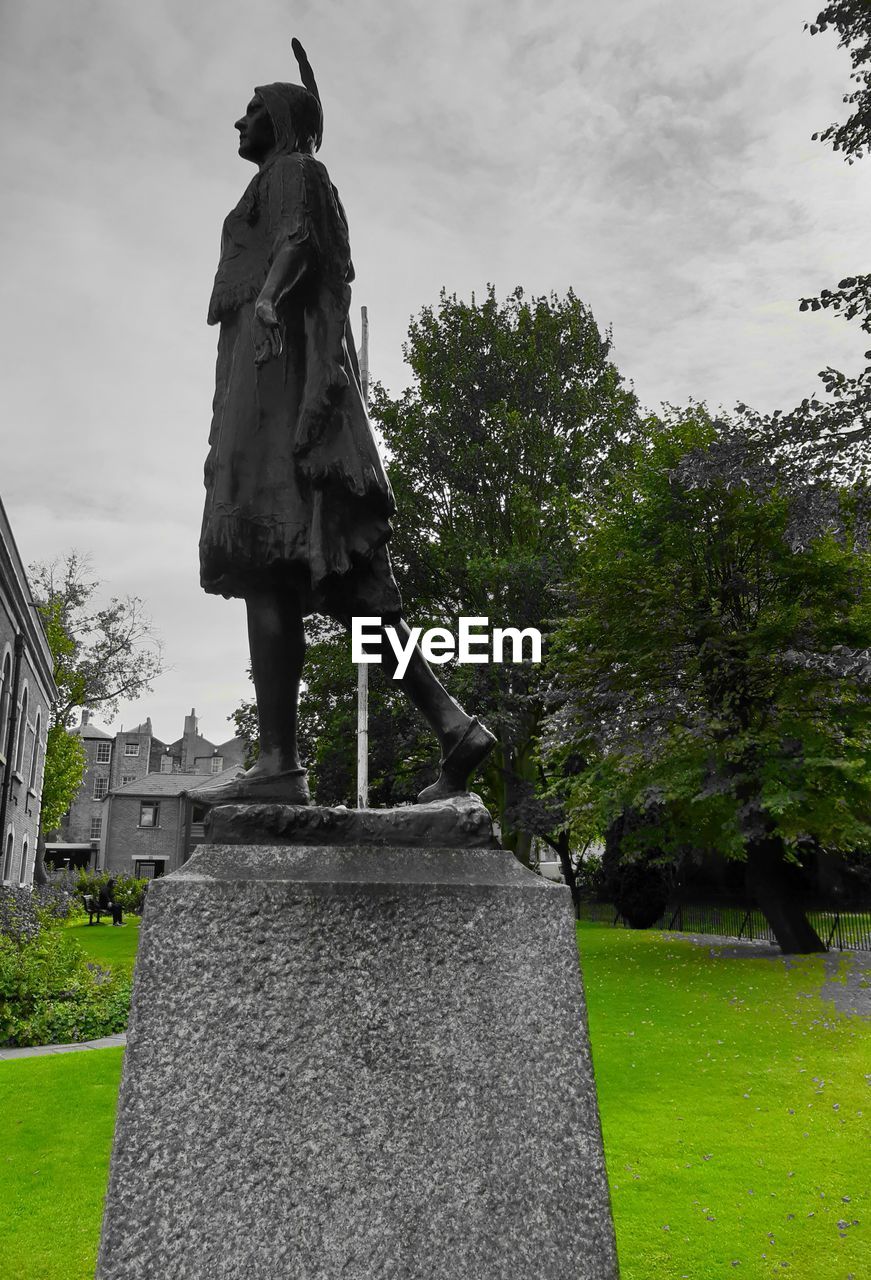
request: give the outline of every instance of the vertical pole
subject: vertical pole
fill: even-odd
[[[369,325],[367,307],[361,306],[361,346],[359,362],[364,403],[368,410],[369,398]]]
[[[368,801],[368,663],[358,663],[357,720],[357,809],[367,808]],[[361,309],[361,345],[359,363],[364,403],[368,411],[369,391],[369,330],[367,309],[364,305]]]
[[[361,662],[358,666],[357,776],[357,809],[367,808],[368,800],[368,665]]]

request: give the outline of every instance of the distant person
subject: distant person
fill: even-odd
[[[116,883],[114,877],[110,877],[106,883],[101,887],[98,897],[98,905],[101,912],[111,913],[113,926],[123,926],[122,908],[116,899]]]
[[[115,885],[114,878],[109,877],[109,880],[101,885],[98,891],[97,902],[98,909],[100,913],[107,914],[111,913]]]

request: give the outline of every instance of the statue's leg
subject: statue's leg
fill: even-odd
[[[439,681],[421,653],[417,644],[400,682],[405,693],[422,714],[437,735],[442,751],[441,769],[438,781],[419,794],[418,802],[428,802],[467,792],[470,775],[492,750],[496,739],[476,718],[469,716]],[[382,618],[383,625],[393,627],[404,649],[408,645],[409,629],[404,619],[396,615]],[[384,633],[382,643],[382,665],[391,679],[398,665],[394,650]]]
[[[298,728],[299,690],[306,647],[302,607],[294,591],[269,590],[248,595],[246,599],[251,665],[256,694],[260,741],[259,774],[274,774],[300,769],[297,732]]]
[[[258,761],[246,772],[191,793],[194,799],[211,806],[228,803],[256,802],[307,805],[311,803],[305,770],[300,766],[297,735],[299,686],[306,645],[301,604],[294,591],[276,589],[253,593],[246,597],[251,664],[257,700],[260,751]]]

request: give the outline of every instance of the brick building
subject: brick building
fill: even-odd
[[[164,744],[154,738],[150,718],[142,724],[113,736],[91,722],[90,712],[83,710],[80,724],[70,731],[81,738],[85,751],[86,761],[82,784],[75,800],[62,821],[59,831],[52,833],[46,841],[45,859],[56,866],[85,867],[95,868],[99,863],[99,853],[103,832],[105,800],[111,790],[142,778],[150,771],[159,767]]]
[[[151,719],[131,729],[121,729],[114,737],[92,723],[88,712],[83,710],[81,723],[73,732],[79,734],[85,747],[87,762],[81,788],[58,832],[46,842],[46,859],[55,865],[106,868],[120,874],[158,875],[176,868],[186,859],[193,843],[202,838],[201,815],[195,821],[186,795],[228,770],[241,768],[245,747],[238,736],[218,745],[199,735],[196,712],[192,709],[180,738],[168,744],[154,735]],[[153,804],[156,821],[142,820],[142,804]]]
[[[189,792],[206,789],[225,780],[226,769],[221,774],[205,773],[151,773],[110,793],[106,805],[105,830],[101,865],[114,874],[154,878],[175,870],[185,862],[197,844],[204,840],[204,807],[191,799]],[[240,765],[230,765],[231,774],[242,772]]]
[[[2,502],[0,502],[0,879],[7,884],[31,885],[38,837],[46,743],[51,710],[56,693],[53,677],[53,660]]]
[[[183,773],[218,774],[226,769],[244,763],[244,744],[240,738],[235,737],[222,744],[213,744],[199,734],[195,708],[185,718],[183,736],[164,748],[160,766],[162,772]]]

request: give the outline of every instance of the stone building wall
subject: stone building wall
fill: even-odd
[[[0,881],[12,884],[31,884],[38,837],[46,743],[55,689],[51,655],[4,508],[0,502]]]

